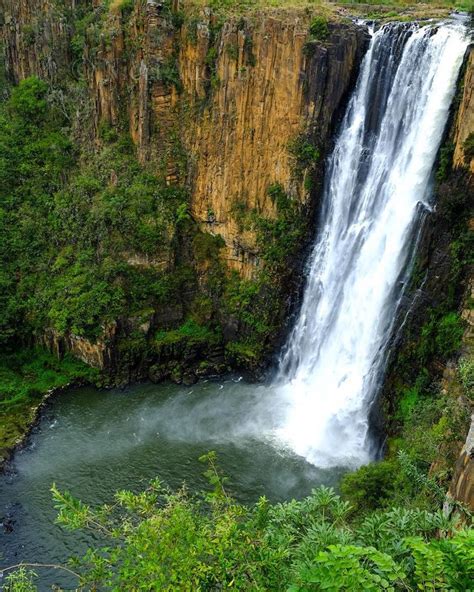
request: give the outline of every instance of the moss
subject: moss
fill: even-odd
[[[154,342],[154,346],[158,348],[169,345],[175,345],[179,343],[185,343],[191,345],[203,344],[212,346],[218,343],[220,338],[217,332],[207,326],[198,325],[194,320],[189,319],[177,329],[168,331],[160,331],[155,335]]]
[[[92,382],[98,378],[98,371],[69,356],[59,359],[44,350],[38,349],[26,349],[10,354],[0,354],[0,412],[9,408],[31,397],[41,396],[51,389],[62,386],[75,379],[83,379]]]
[[[288,259],[292,257],[300,247],[305,233],[306,225],[301,209],[298,203],[290,198],[281,185],[275,184],[268,187],[268,194],[277,208],[277,219],[272,219],[256,215],[254,217],[254,227],[257,232],[257,242],[263,259],[269,268],[276,272],[281,270],[288,263]]]
[[[237,44],[235,43],[231,43],[233,44],[227,44],[226,47],[226,53],[232,61],[233,60],[237,60],[239,55],[239,49]]]
[[[234,341],[226,344],[225,351],[227,361],[235,367],[251,368],[252,369],[256,367],[261,362],[262,354],[262,345],[254,343],[238,341]]]
[[[429,359],[436,358],[445,360],[456,354],[460,348],[464,331],[464,323],[457,312],[450,312],[441,316],[436,311],[432,311],[430,320],[422,327],[420,342],[418,347],[419,359],[426,364]]]

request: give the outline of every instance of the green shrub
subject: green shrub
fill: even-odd
[[[112,1],[109,7],[118,9],[125,15],[130,15],[133,10],[135,4],[135,0],[112,0]]]
[[[464,141],[463,146],[465,163],[468,165],[473,158],[474,160],[474,133],[470,133],[466,140]]]
[[[448,518],[441,513],[396,508],[374,513],[356,522],[349,521],[350,506],[328,488],[320,487],[302,500],[271,504],[264,497],[251,507],[241,505],[232,498],[227,488],[227,480],[218,470],[215,454],[211,453],[201,458],[209,464],[205,473],[211,490],[191,497],[185,487],[173,494],[158,480],[153,481],[146,490],[138,494],[127,491],[116,492],[113,503],[97,509],[52,486],[52,491],[60,525],[69,530],[85,530],[92,534],[86,555],[72,564],[79,588],[107,590],[223,590],[289,592],[382,590],[466,590],[470,588],[474,574],[472,558],[474,531],[460,529],[458,520]],[[33,574],[19,573],[7,583],[24,587],[10,588],[10,592],[31,591]]]
[[[276,219],[255,215],[253,219],[253,225],[257,233],[257,242],[263,259],[269,269],[275,271],[280,270],[288,264],[288,259],[295,254],[301,245],[305,230],[305,224],[299,204],[288,196],[281,184],[273,184],[267,190],[270,197],[276,206],[277,212]]]
[[[323,41],[327,39],[329,35],[329,30],[328,23],[326,17],[318,16],[312,19],[309,29],[310,34],[313,40],[318,41]]]
[[[93,382],[98,379],[98,372],[72,357],[68,355],[61,359],[42,349],[23,349],[13,353],[5,353],[0,356],[0,413],[4,412],[13,406],[23,402],[27,399],[44,395],[52,388],[63,386],[76,379],[81,379]]]
[[[316,52],[318,46],[316,41],[310,39],[310,40],[306,41],[303,47],[303,51],[304,55],[308,57],[312,57]]]
[[[198,325],[193,319],[189,319],[176,330],[164,331],[160,331],[156,333],[154,342],[156,346],[169,345],[184,342],[195,345],[201,343],[211,345],[216,343],[219,338],[218,334],[207,326]]]
[[[13,89],[8,105],[14,116],[21,118],[38,121],[46,116],[48,107],[46,99],[48,88],[47,83],[36,77],[29,77],[20,82],[19,86]]]
[[[460,316],[456,312],[451,312],[442,317],[439,321],[436,332],[436,344],[438,351],[444,358],[448,358],[459,352],[463,335],[465,329],[464,324]]]
[[[470,358],[465,358],[460,361],[459,367],[459,371],[461,378],[462,383],[468,395],[472,398],[474,398],[474,360],[471,356]]]
[[[419,391],[417,387],[413,386],[414,387],[404,389],[401,397],[399,403],[399,414],[402,419],[406,419],[414,409],[419,399]]]
[[[213,235],[209,233],[202,232],[198,232],[193,239],[193,250],[197,261],[201,263],[207,261],[218,260],[220,251],[225,245],[225,242],[221,235]]]
[[[454,151],[454,146],[451,142],[442,147],[440,151],[438,167],[436,174],[436,178],[438,182],[444,181],[448,176],[452,168],[452,162]]]
[[[317,162],[319,160],[320,154],[319,150],[312,144],[303,133],[290,142],[288,149],[291,156],[293,157],[295,165],[295,171],[299,176],[307,169],[314,166]]]
[[[227,44],[226,47],[226,52],[230,59],[233,60],[237,60],[239,55],[239,49],[237,44]]]
[[[341,481],[341,491],[345,497],[357,512],[362,512],[370,511],[384,506],[387,500],[391,498],[397,487],[398,475],[398,467],[396,461],[384,460],[364,466],[354,472],[346,474]]]
[[[434,356],[439,358],[446,359],[458,353],[461,346],[462,337],[464,332],[464,324],[460,316],[455,312],[451,312],[439,317],[436,313],[432,313],[431,319],[423,326],[421,334],[421,340],[419,346],[419,350],[420,356],[424,363]]]

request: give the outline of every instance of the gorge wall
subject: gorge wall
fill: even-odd
[[[18,197],[20,217],[12,216],[8,247],[0,256],[9,280],[0,282],[0,297],[14,320],[0,323],[0,343],[11,347],[40,342],[61,357],[68,352],[104,372],[106,385],[142,379],[194,382],[198,377],[238,367],[258,372],[276,349],[301,290],[305,256],[314,232],[325,162],[340,115],[356,77],[367,42],[367,29],[334,12],[331,17],[306,9],[270,9],[236,15],[196,8],[178,1],[0,0],[0,20],[7,96],[35,76],[48,84],[25,86],[26,98],[44,111],[44,125],[53,153],[60,138],[69,162],[43,192],[22,201],[31,189],[22,178]],[[472,290],[472,208],[474,160],[474,51],[466,59],[436,174],[437,207],[426,218],[400,330],[395,337],[381,401],[389,434],[398,434],[404,419],[399,413],[435,379],[456,403],[464,418],[446,453],[452,497],[472,506],[472,438],[468,438],[454,471],[467,432],[472,403],[459,389],[453,359],[472,359],[473,335]],[[9,115],[18,118],[22,101],[8,103]],[[26,243],[15,253],[18,220]],[[50,171],[40,162],[39,182]]]
[[[74,142],[100,151],[104,144],[104,131],[115,130],[131,134],[141,166],[169,187],[179,188],[188,194],[187,231],[178,231],[174,220],[168,227],[168,238],[147,253],[125,248],[120,256],[127,265],[145,272],[173,273],[180,264],[193,268],[194,285],[163,305],[151,302],[136,314],[100,320],[105,329],[91,342],[88,336],[48,326],[43,341],[57,351],[69,350],[90,364],[115,368],[128,358],[137,356],[123,353],[127,339],[138,331],[149,344],[156,334],[178,329],[194,313],[192,304],[200,295],[208,309],[197,322],[206,325],[218,317],[217,350],[224,348],[225,355],[212,353],[220,362],[255,367],[276,342],[298,287],[298,279],[318,200],[324,159],[341,108],[354,80],[367,39],[365,27],[353,25],[349,20],[322,20],[322,33],[315,35],[309,32],[314,13],[304,10],[272,10],[237,17],[213,13],[208,9],[181,11],[178,2],[137,1],[133,9],[121,1],[113,3],[40,0],[34,2],[3,0],[3,39],[7,77],[15,83],[34,75],[49,82],[52,98],[66,112]],[[179,335],[172,335],[158,354],[158,360],[184,356],[177,343]],[[250,311],[266,319],[265,326],[255,331],[256,319],[249,319]],[[149,367],[157,356],[148,349],[142,367]],[[208,285],[220,274],[220,294]],[[120,185],[116,171],[110,170],[109,184]],[[254,303],[246,302],[253,290]],[[156,370],[155,377],[169,373]]]
[[[385,422],[384,429],[390,434],[398,434],[412,405],[421,398],[428,401],[441,395],[455,420],[446,430],[451,435],[440,444],[430,471],[438,474],[444,470],[444,478],[448,478],[449,496],[470,508],[474,509],[472,424],[473,400],[472,379],[468,378],[468,368],[472,368],[474,344],[473,287],[474,269],[472,250],[474,179],[472,173],[474,165],[474,153],[471,146],[474,134],[474,49],[471,45],[467,52],[443,145],[441,149],[437,167],[435,187],[436,205],[433,211],[427,212],[421,235],[417,259],[399,323],[400,328],[393,339],[392,350],[381,400]],[[460,378],[460,369],[464,365],[464,379]]]

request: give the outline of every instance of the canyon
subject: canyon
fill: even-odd
[[[2,231],[0,348],[8,364],[30,384],[23,399],[13,388],[0,395],[0,421],[9,427],[0,436],[0,458],[8,480],[10,467],[20,466],[20,478],[12,477],[14,493],[31,510],[15,546],[37,545],[47,562],[44,543],[33,532],[31,517],[45,504],[46,482],[58,468],[69,487],[66,463],[77,468],[77,485],[87,486],[82,473],[94,468],[93,488],[102,489],[101,475],[109,473],[111,487],[122,486],[122,452],[138,480],[142,465],[151,479],[156,453],[174,486],[186,477],[191,455],[217,445],[231,474],[255,453],[255,466],[237,478],[239,496],[253,503],[260,472],[267,492],[277,501],[308,494],[313,483],[340,486],[356,509],[366,487],[375,489],[382,507],[420,483],[419,508],[443,505],[446,516],[474,508],[473,289],[472,247],[474,180],[474,53],[471,17],[455,14],[439,25],[403,17],[395,24],[360,20],[340,6],[280,6],[229,10],[189,1],[0,0],[0,34],[4,59],[3,145],[18,137],[19,150],[5,151]],[[47,351],[38,371],[23,360]],[[42,372],[61,379],[46,389],[41,381]],[[32,468],[36,444],[44,476]],[[44,491],[28,499],[36,478]],[[415,51],[423,70],[417,71],[409,57]],[[75,454],[83,446],[89,465]],[[126,417],[115,405],[122,396]],[[44,526],[51,548],[54,534]],[[46,446],[59,446],[50,457]],[[22,366],[14,356],[23,350]],[[201,483],[193,472],[193,489]]]

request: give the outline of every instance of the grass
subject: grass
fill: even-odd
[[[320,14],[328,18],[335,15],[335,6],[324,0],[185,0],[184,5],[187,13],[191,12],[195,9],[200,9],[204,7],[211,7],[214,11],[230,15],[240,15],[243,13],[250,13],[272,8],[288,10],[297,9],[307,9],[312,11],[316,11]]]
[[[338,8],[345,7],[355,14],[376,15],[383,18],[388,11],[391,18],[408,14],[414,18],[419,18],[433,16],[441,16],[450,10],[473,11],[473,0],[426,0],[422,3],[411,0],[339,0],[335,1],[327,0],[185,0],[184,5],[187,10],[208,6],[217,11],[229,14],[241,14],[245,12],[253,12],[269,8],[288,9],[308,9],[328,18],[337,16]]]

